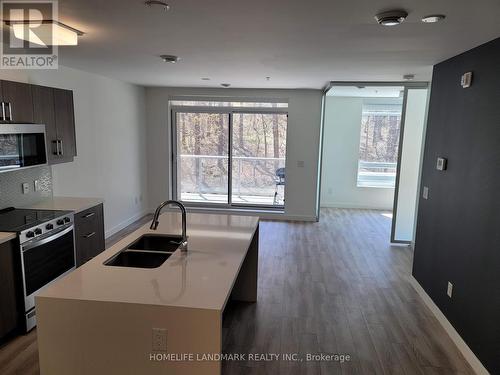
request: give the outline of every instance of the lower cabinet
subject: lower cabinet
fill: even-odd
[[[15,272],[16,268],[15,261],[16,258],[15,251],[19,252],[19,245],[16,246],[16,240],[11,241],[0,244],[0,340],[17,328],[18,320],[17,298],[16,287],[16,277]]]
[[[76,214],[74,218],[75,232],[76,259],[77,267],[82,265],[99,254],[105,249],[104,226],[103,204],[98,205]]]

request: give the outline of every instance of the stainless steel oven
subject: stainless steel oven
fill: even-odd
[[[22,274],[22,280],[24,296],[26,331],[30,330],[36,325],[35,296],[40,290],[52,282],[61,278],[76,268],[73,216],[69,214],[43,224],[43,229],[39,227],[24,231],[20,235],[20,243]]]
[[[0,172],[2,172],[43,165],[47,164],[47,154],[45,130],[45,125],[25,124],[0,124]]]

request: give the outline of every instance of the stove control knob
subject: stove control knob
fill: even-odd
[[[34,230],[36,236],[37,235],[41,235],[42,233],[42,229],[38,228],[37,228]]]
[[[64,225],[64,220],[62,219],[60,219],[56,221],[57,225]]]
[[[64,217],[64,221],[65,223],[69,223],[70,222],[70,218],[68,217]]]
[[[48,230],[52,230],[54,228],[53,224],[49,223],[50,224],[47,224],[45,228]]]
[[[35,234],[33,231],[29,231],[26,233],[26,237],[28,238],[32,238],[36,235]]]

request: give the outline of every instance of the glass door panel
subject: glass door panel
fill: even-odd
[[[229,204],[228,181],[229,159],[229,113],[175,112],[175,116],[177,135],[177,158],[176,162],[177,170],[177,197],[186,202],[221,204]]]
[[[233,205],[251,205],[280,207],[284,206],[286,145],[287,114],[281,113],[234,113],[232,124],[232,163],[231,200]]]
[[[415,89],[409,88],[407,92],[405,118],[397,188],[397,192],[394,207],[393,228],[391,236],[393,242],[412,242],[414,234],[418,187],[423,141],[427,101],[428,89]]]

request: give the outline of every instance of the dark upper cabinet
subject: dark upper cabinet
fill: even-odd
[[[30,84],[8,81],[0,81],[1,91],[1,100],[0,117],[2,121],[21,123],[34,123],[33,102],[32,93]]]
[[[76,137],[75,133],[74,110],[73,93],[71,90],[59,89],[54,89],[55,119],[59,144],[60,161],[65,162],[72,161],[76,154]]]
[[[32,85],[34,116],[35,123],[45,124],[46,128],[47,144],[50,164],[55,164],[73,161],[74,156],[76,156],[76,144],[74,114],[73,94],[71,90],[67,90],[41,86]]]
[[[104,220],[103,209],[103,205],[101,204],[76,214],[74,218],[75,234],[76,259],[77,267],[80,266],[101,253],[105,248]]]
[[[15,260],[15,240],[0,244],[0,340],[8,334],[16,329],[18,322],[17,295],[16,291]]]

